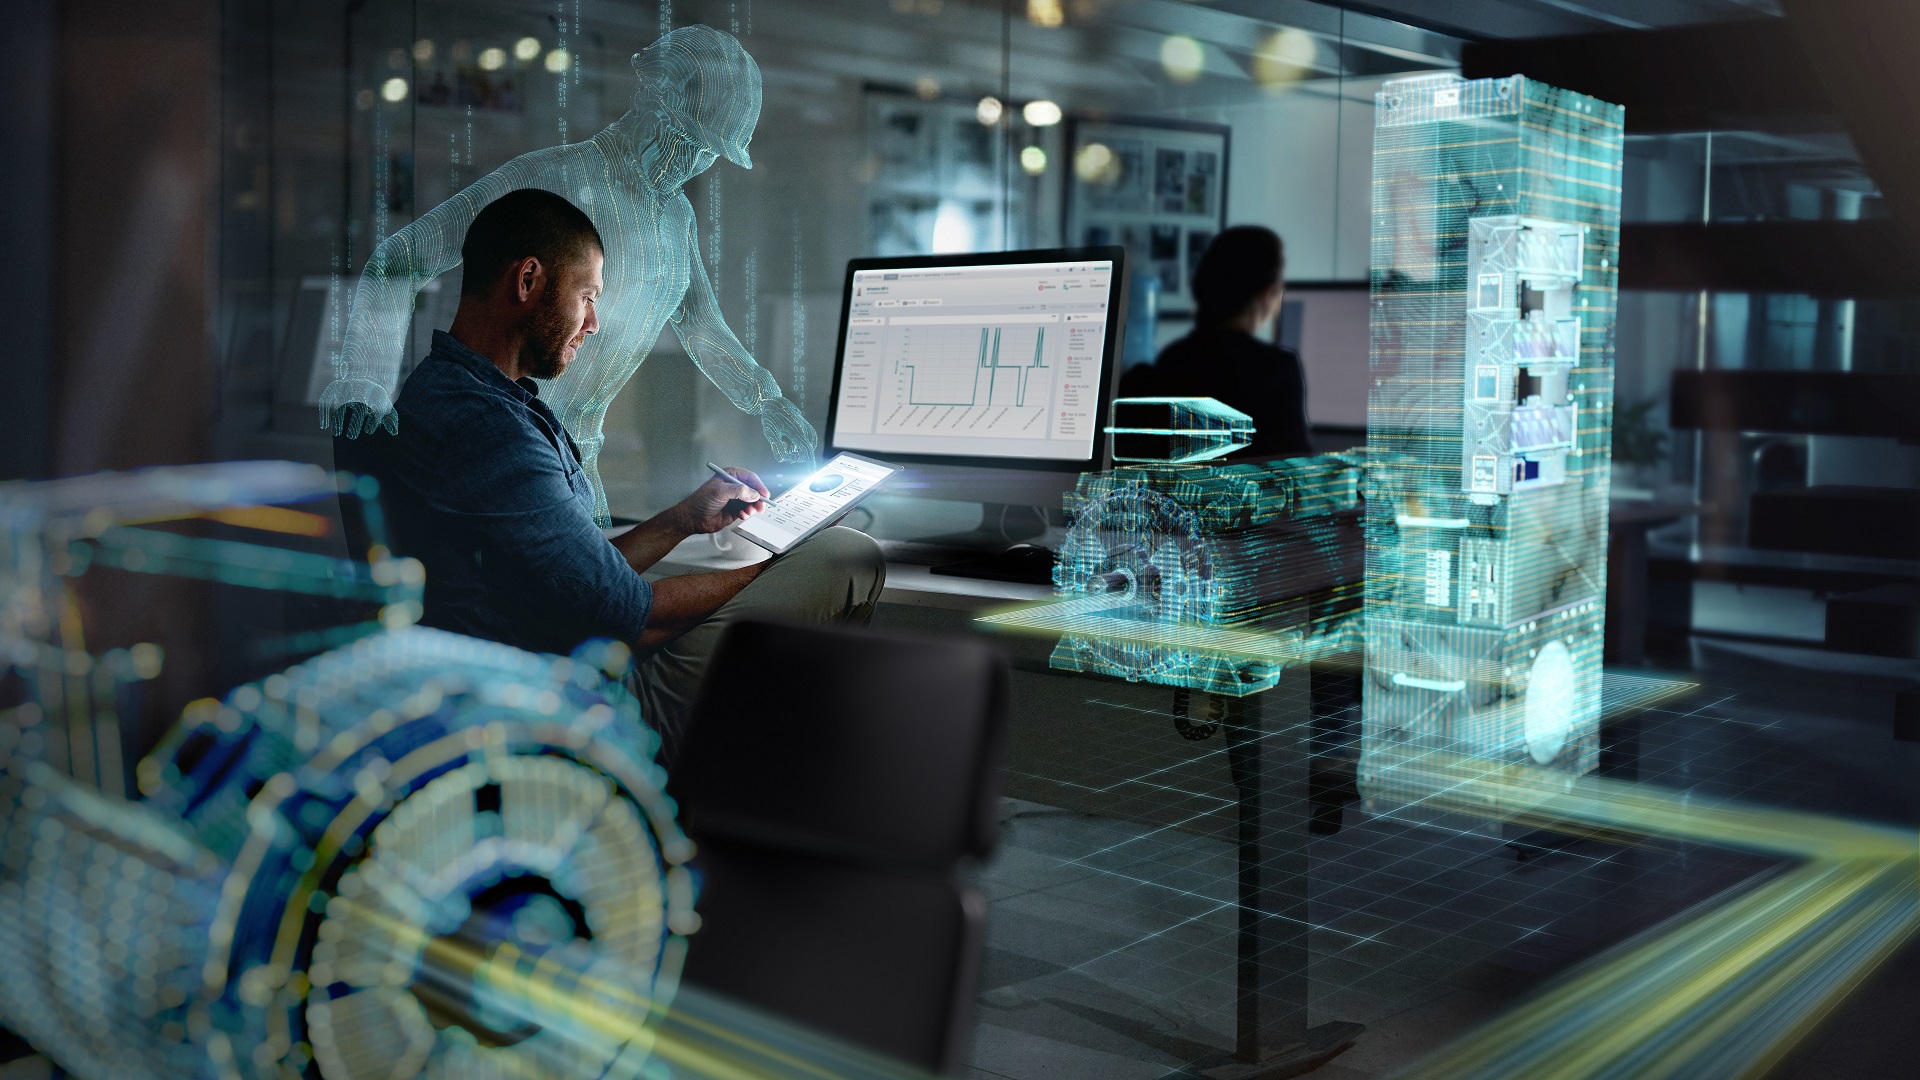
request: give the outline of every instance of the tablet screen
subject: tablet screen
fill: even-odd
[[[897,471],[896,467],[848,453],[841,453],[801,482],[772,500],[772,505],[735,526],[741,536],[779,555],[801,540],[831,523],[876,487],[886,477]]]

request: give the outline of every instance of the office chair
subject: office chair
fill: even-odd
[[[701,928],[691,938],[684,976],[689,981],[924,1068],[950,1071],[967,1046],[983,936],[985,900],[967,874],[995,845],[1006,734],[1008,676],[1004,661],[980,643],[901,639],[859,631],[748,622],[730,626],[715,650],[670,787],[698,849]]]

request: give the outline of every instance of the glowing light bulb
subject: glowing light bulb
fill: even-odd
[[[523,62],[532,60],[540,54],[541,44],[537,38],[530,36],[526,36],[517,40],[512,48],[515,58]]]
[[[505,65],[507,57],[505,50],[497,47],[490,47],[481,51],[478,56],[478,65],[482,70],[493,71],[498,70]]]
[[[423,38],[415,42],[412,49],[413,58],[416,62],[424,64],[432,61],[436,52],[435,43],[430,39]]]
[[[1062,111],[1059,105],[1051,100],[1041,99],[1030,102],[1023,107],[1022,116],[1029,125],[1036,127],[1044,127],[1058,124],[1062,118]]]
[[[544,62],[544,66],[549,72],[560,73],[568,69],[572,61],[571,55],[567,49],[555,48],[547,53]]]
[[[1052,28],[1060,26],[1064,23],[1064,12],[1060,0],[1027,0],[1026,17],[1032,25],[1044,28]]]
[[[389,103],[399,103],[407,97],[409,89],[408,82],[404,78],[394,77],[385,81],[382,85],[380,93],[381,97]]]
[[[1074,164],[1075,173],[1083,182],[1108,184],[1118,179],[1119,165],[1118,160],[1109,147],[1102,143],[1094,142],[1082,147],[1075,155]]]
[[[1318,51],[1317,43],[1311,34],[1296,28],[1283,28],[1267,36],[1254,53],[1251,66],[1254,80],[1264,86],[1275,87],[1289,85],[1311,73]]]
[[[998,124],[1004,112],[1004,104],[997,98],[990,95],[980,99],[976,109],[976,115],[980,123],[987,126],[993,126]]]
[[[1195,39],[1183,34],[1174,34],[1164,39],[1159,50],[1161,63],[1169,78],[1178,83],[1190,83],[1197,79],[1204,70],[1205,59],[1203,49]]]
[[[1028,145],[1021,150],[1019,156],[1019,162],[1023,170],[1030,175],[1037,176],[1043,174],[1047,166],[1048,159],[1044,149],[1036,145]]]

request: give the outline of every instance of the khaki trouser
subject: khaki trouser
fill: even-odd
[[[758,619],[807,624],[846,623],[864,625],[871,617],[885,584],[885,560],[875,540],[856,530],[835,525],[773,560],[770,566],[715,613],[683,635],[639,657],[629,683],[641,703],[642,717],[663,739],[662,758],[670,762],[677,753],[710,656],[724,628],[732,621]],[[743,679],[757,678],[757,672],[727,673]]]

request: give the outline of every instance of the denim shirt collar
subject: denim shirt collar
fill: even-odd
[[[435,329],[433,333],[429,358],[445,360],[456,363],[469,371],[488,385],[507,392],[523,403],[539,397],[539,386],[531,377],[512,381],[490,360],[478,353],[446,331]]]

